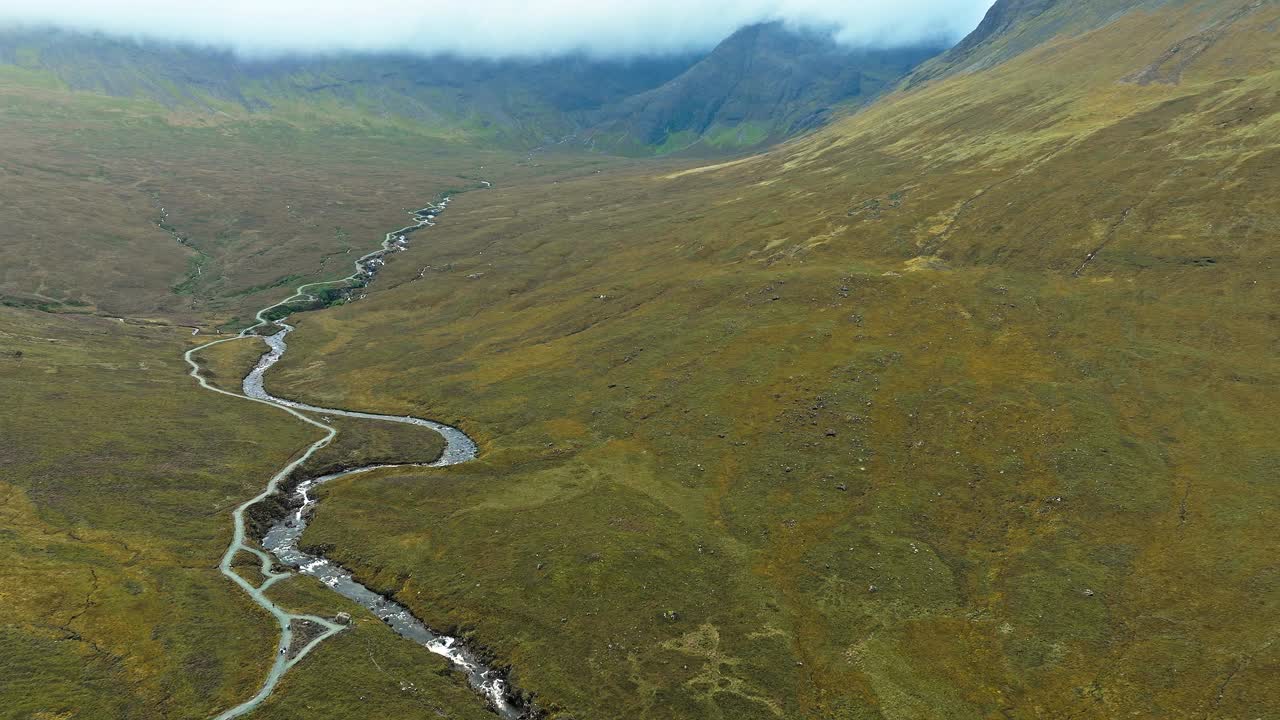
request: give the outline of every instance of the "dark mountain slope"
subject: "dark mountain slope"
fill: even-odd
[[[70,89],[152,100],[171,108],[292,115],[315,112],[337,121],[367,117],[400,119],[434,134],[458,134],[533,145],[568,134],[578,126],[577,115],[659,85],[688,68],[697,57],[651,58],[625,62],[594,60],[573,56],[537,61],[483,61],[446,57],[426,58],[404,55],[354,55],[341,57],[246,60],[228,52],[202,48],[158,45],[57,31],[0,33],[0,62],[53,74]]]
[[[646,154],[701,144],[705,147],[741,148],[784,138],[824,122],[834,104],[865,100],[895,81],[938,49],[855,51],[837,46],[828,35],[770,24],[743,29],[709,54],[619,61],[570,56],[533,61],[494,61],[400,55],[354,55],[341,57],[246,60],[227,52],[201,48],[158,45],[57,31],[0,31],[0,63],[51,75],[70,89],[158,102],[168,108],[237,115],[267,115],[304,123],[360,124],[368,121],[400,123],[435,136],[473,139],[527,147],[577,138],[606,151]]]
[[[941,48],[909,48],[890,50],[857,50],[839,45],[826,33],[788,28],[781,23],[767,23],[744,28],[720,44],[710,55],[664,85],[626,100],[606,112],[589,134],[592,141],[610,147],[652,147],[676,149],[696,144],[707,146],[757,146],[822,124],[837,104],[866,102],[907,73],[918,63],[936,54]]]

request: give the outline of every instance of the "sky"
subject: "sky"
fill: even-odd
[[[993,0],[469,0],[96,0],[0,0],[0,25],[51,25],[129,37],[228,48],[246,56],[351,52],[407,51],[423,54],[452,53],[470,57],[532,57],[580,52],[599,57],[623,57],[705,50],[746,24],[779,19],[798,26],[833,28],[841,41],[854,46],[887,47],[958,39],[976,26]]]

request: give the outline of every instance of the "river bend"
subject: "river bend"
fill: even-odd
[[[482,659],[456,638],[433,632],[404,606],[361,585],[350,572],[322,556],[307,553],[300,548],[300,540],[318,500],[315,493],[317,486],[346,477],[379,469],[401,467],[442,467],[470,461],[478,455],[475,443],[458,428],[418,417],[385,415],[310,405],[273,396],[264,388],[264,374],[282,358],[288,348],[286,337],[294,328],[281,320],[271,319],[292,303],[317,300],[312,291],[325,286],[359,287],[371,280],[390,254],[406,249],[411,232],[434,225],[434,220],[448,206],[449,198],[412,213],[416,224],[388,233],[380,248],[355,260],[355,273],[341,280],[301,285],[291,297],[257,312],[255,324],[237,335],[201,345],[184,354],[192,376],[205,390],[277,407],[326,433],[303,453],[272,476],[262,492],[233,510],[233,539],[220,561],[219,570],[276,619],[281,632],[273,663],[256,695],[216,716],[214,720],[231,720],[252,712],[270,696],[285,673],[322,642],[347,628],[335,619],[288,612],[267,598],[266,590],[292,573],[278,570],[279,565],[316,578],[339,595],[360,604],[393,629],[397,634],[449,659],[503,720],[521,720],[534,712],[517,704],[502,672],[486,666]],[[426,465],[405,464],[371,465],[304,480],[292,490],[291,505],[297,508],[275,523],[262,538],[261,549],[246,538],[245,512],[252,506],[278,492],[283,482],[315,453],[332,442],[338,432],[325,417],[340,416],[421,426],[441,434],[447,443],[440,459]],[[269,348],[242,382],[243,395],[216,387],[206,379],[193,355],[215,345],[254,338],[262,338]],[[243,552],[258,558],[264,582],[252,584],[232,568],[236,556]],[[274,324],[280,330],[266,337],[257,333]]]

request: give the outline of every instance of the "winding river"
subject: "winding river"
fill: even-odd
[[[380,248],[355,260],[355,273],[340,280],[301,285],[291,297],[261,310],[254,316],[257,322],[237,335],[201,345],[184,353],[191,375],[205,390],[276,407],[325,432],[323,437],[271,477],[263,491],[233,510],[233,537],[219,564],[220,572],[243,589],[260,606],[277,619],[281,634],[273,663],[260,689],[252,697],[216,716],[215,720],[231,720],[252,712],[270,696],[285,673],[322,642],[347,628],[343,622],[314,615],[292,613],[276,605],[266,594],[270,587],[293,573],[276,571],[277,563],[317,579],[337,593],[365,607],[403,637],[449,659],[503,720],[520,720],[532,713],[515,702],[502,673],[486,666],[483,661],[456,638],[433,632],[404,606],[373,591],[356,581],[351,573],[322,556],[307,554],[298,544],[318,501],[313,492],[319,485],[356,474],[394,467],[442,467],[466,462],[477,457],[477,445],[460,429],[429,420],[408,416],[392,416],[313,406],[276,397],[265,391],[264,375],[287,351],[286,337],[295,328],[273,317],[293,303],[318,300],[311,292],[325,286],[356,287],[371,280],[390,254],[405,249],[410,233],[434,225],[433,220],[448,206],[448,197],[413,213],[415,224],[387,234]],[[278,492],[281,485],[293,472],[336,437],[338,431],[326,421],[326,416],[341,416],[422,426],[442,434],[447,444],[440,458],[429,465],[402,464],[372,465],[305,480],[292,489],[293,512],[270,527],[259,548],[246,537],[247,509]],[[194,355],[214,345],[254,338],[264,339],[269,349],[244,379],[241,394],[215,387],[204,377]],[[264,580],[257,585],[236,572],[232,565],[240,552],[256,557]],[[274,324],[281,330],[266,337],[257,332]]]

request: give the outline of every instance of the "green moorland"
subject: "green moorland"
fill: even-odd
[[[229,509],[259,489],[277,466],[314,439],[315,431],[288,420],[282,412],[201,391],[186,376],[181,356],[190,333],[165,327],[0,308],[0,394],[6,401],[0,419],[1,515],[0,605],[6,609],[0,645],[0,718],[203,717],[253,692],[270,661],[277,634],[271,620],[217,573],[217,562],[230,537]]]
[[[441,472],[388,473],[331,486],[305,541],[331,547],[333,556],[440,627],[460,627],[514,668],[514,678],[559,718],[1273,717],[1280,709],[1280,576],[1276,570],[1280,403],[1276,194],[1280,191],[1280,8],[1233,0],[1130,13],[1093,32],[1058,39],[996,67],[922,84],[816,134],[758,157],[687,171],[628,167],[542,185],[509,185],[459,198],[440,237],[394,261],[363,302],[300,317],[291,352],[268,380],[274,391],[315,402],[427,415],[463,426],[482,444],[481,460]]]
[[[406,425],[317,413],[316,417],[338,429],[338,435],[329,445],[322,448],[297,470],[297,477],[309,478],[367,465],[384,464],[424,464],[438,460],[444,449],[444,438],[432,430]],[[214,386],[229,392],[241,393],[241,382],[266,350],[266,345],[256,338],[247,337],[241,340],[208,347],[196,354],[195,359],[200,366],[202,375]]]
[[[253,311],[287,296],[298,283],[347,276],[358,256],[374,248],[384,232],[410,224],[409,210],[421,208],[444,193],[475,189],[482,179],[512,181],[540,177],[548,168],[545,160],[441,138],[422,127],[407,127],[397,120],[339,114],[202,114],[141,100],[70,92],[40,72],[0,65],[0,173],[7,201],[0,206],[5,241],[0,247],[0,304],[59,312],[109,314],[237,329],[249,323]],[[606,161],[600,157],[568,160],[583,172]]]
[[[347,275],[350,259],[375,247],[385,231],[407,222],[405,212],[448,192],[470,189],[490,162],[496,178],[537,177],[557,161],[466,147],[374,121],[361,127],[332,119],[185,115],[140,101],[69,92],[38,75],[6,68],[0,78],[0,172],[6,193],[0,212],[0,393],[0,535],[0,605],[6,609],[0,652],[0,718],[205,718],[253,694],[263,678],[278,639],[273,622],[217,571],[217,563],[231,535],[230,509],[260,491],[274,471],[316,438],[316,431],[271,408],[202,391],[188,376],[181,354],[222,328],[241,328],[255,309],[289,295],[292,284]],[[260,709],[258,717],[295,717],[317,698],[349,717],[356,707],[407,718],[429,706],[453,717],[476,717],[483,707],[461,679],[443,672],[443,662],[424,649],[400,642],[380,625],[361,622],[290,673],[287,687],[315,690]],[[407,456],[424,462],[439,456],[440,438],[416,429],[389,431],[344,420],[338,442],[317,463],[354,464]],[[235,389],[241,372],[261,353],[261,344],[246,339],[205,352],[215,384]],[[287,606],[306,597],[297,580],[279,601]],[[564,161],[586,173],[603,160],[582,158]],[[334,667],[342,667],[346,683],[333,683]],[[239,564],[237,571],[253,579],[257,570]],[[200,337],[178,324],[203,327]],[[341,609],[336,599],[320,613]]]
[[[158,324],[0,308],[0,439],[0,603],[5,610],[0,643],[0,718],[19,720],[79,718],[206,718],[252,695],[264,677],[278,639],[274,622],[219,573],[216,565],[231,536],[230,510],[262,488],[269,476],[319,435],[278,410],[202,391],[187,376],[181,353],[195,342],[187,331]],[[284,697],[260,709],[255,718],[301,718],[316,701],[351,718],[360,710],[389,716],[484,717],[483,705],[437,656],[399,639],[377,620],[367,615],[289,674]],[[365,439],[371,452],[398,453],[428,461],[439,454],[440,441],[424,432],[391,434],[355,422],[342,425],[335,457],[317,456],[319,461],[361,463],[379,460],[376,454],[361,456],[353,438]],[[330,615],[347,608],[328,591],[303,577],[273,588],[273,599],[288,608]],[[261,581],[256,564],[237,568],[244,576]],[[219,346],[256,346],[246,341]]]
[[[316,415],[339,430],[339,434],[331,443],[314,454],[298,471],[300,477],[314,477],[351,468],[374,464],[432,463],[439,458],[445,446],[443,437],[432,431],[416,426],[331,415]],[[220,389],[240,394],[242,380],[252,369],[267,348],[261,340],[249,337],[240,340],[214,345],[196,354],[195,359],[201,366],[203,376]]]
[[[452,718],[458,720],[491,720],[495,717],[450,669],[448,661],[400,638],[365,610],[338,597],[311,578],[296,576],[272,588],[273,600],[298,610],[323,614],[345,611],[353,616],[353,627],[325,643],[286,677],[270,700],[250,716],[255,720],[305,720],[315,717],[370,718]]]
[[[69,91],[37,72],[0,68],[0,227],[0,494],[1,718],[205,718],[252,693],[272,657],[275,628],[215,567],[230,534],[229,512],[316,435],[280,411],[198,390],[179,356],[218,327],[233,329],[296,282],[344,276],[349,259],[438,193],[496,180],[497,189],[461,195],[438,228],[393,260],[362,301],[304,316],[270,388],[318,404],[424,415],[461,425],[482,444],[480,461],[443,470],[385,471],[332,484],[306,537],[436,626],[470,633],[558,718],[1272,717],[1280,709],[1276,513],[1278,497],[1276,195],[1280,188],[1279,12],[1274,2],[1176,2],[1047,44],[999,66],[920,84],[828,129],[760,156],[699,168],[546,152],[512,155],[457,136],[335,108],[291,107],[278,114],[201,113]],[[291,671],[254,719],[489,716],[445,663],[301,576],[271,590],[282,606],[325,615],[349,609],[356,622]],[[345,425],[325,464],[439,447],[404,435]],[[229,388],[262,346],[246,339],[205,353],[217,383]]]
[[[334,442],[312,457],[299,471],[305,476],[318,476],[373,464],[422,464],[436,462],[444,449],[445,442],[438,433],[421,427],[353,418],[334,417],[329,423],[338,428],[339,434]]]
[[[268,346],[258,337],[247,337],[231,341],[213,345],[193,354],[193,359],[200,367],[202,376],[213,386],[221,390],[234,393],[242,393],[242,381],[248,373],[253,370],[260,358],[268,351]],[[204,343],[217,338],[205,337]]]

